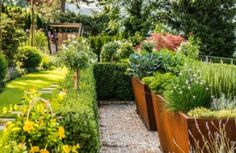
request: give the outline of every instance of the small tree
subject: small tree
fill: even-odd
[[[74,71],[74,87],[75,89],[79,89],[80,71],[82,69],[83,69],[87,68],[90,63],[94,61],[96,56],[91,50],[86,40],[81,38],[76,39],[78,40],[74,40],[68,43],[68,44],[63,51],[61,51],[58,55],[58,63],[65,66],[69,69],[73,71]]]

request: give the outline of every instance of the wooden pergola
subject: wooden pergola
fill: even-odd
[[[55,50],[57,53],[58,49],[58,46],[62,45],[64,41],[70,39],[67,37],[71,34],[78,36],[83,36],[83,27],[81,23],[52,23],[54,24],[49,24],[47,28],[47,34],[48,42],[49,46],[50,54],[53,54],[53,51],[51,46],[55,45]],[[65,32],[65,30],[69,30],[68,29],[72,31],[74,32]],[[49,34],[49,31],[53,32]],[[51,37],[53,36],[54,38]]]

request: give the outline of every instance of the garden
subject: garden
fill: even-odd
[[[208,0],[95,0],[3,0],[0,4],[0,153],[131,153],[232,153],[236,152],[236,26],[236,1]]]

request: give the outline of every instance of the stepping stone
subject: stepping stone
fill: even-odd
[[[53,84],[51,85],[50,86],[50,87],[54,87],[55,88],[59,87],[59,85]]]
[[[42,88],[41,91],[52,91],[56,89],[57,88]]]
[[[17,120],[14,118],[9,118],[5,117],[3,118],[4,117],[0,118],[0,122],[5,122],[5,123],[9,121],[12,121],[10,122]]]
[[[22,114],[22,112],[20,111],[13,111],[9,113],[13,114],[17,114],[15,115]]]
[[[45,91],[41,90],[37,92],[44,94],[45,93],[52,94],[52,91]]]
[[[3,127],[1,124],[0,126],[0,130],[4,130],[6,128],[4,124]]]

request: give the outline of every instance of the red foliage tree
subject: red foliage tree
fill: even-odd
[[[146,42],[153,43],[155,46],[155,50],[159,51],[160,50],[164,48],[166,48],[170,50],[175,51],[181,44],[182,43],[186,41],[186,39],[181,36],[177,35],[169,34],[170,33],[164,34],[153,33],[153,34],[141,43],[141,45],[135,47],[135,48],[140,49],[140,47],[142,44],[142,43]]]

